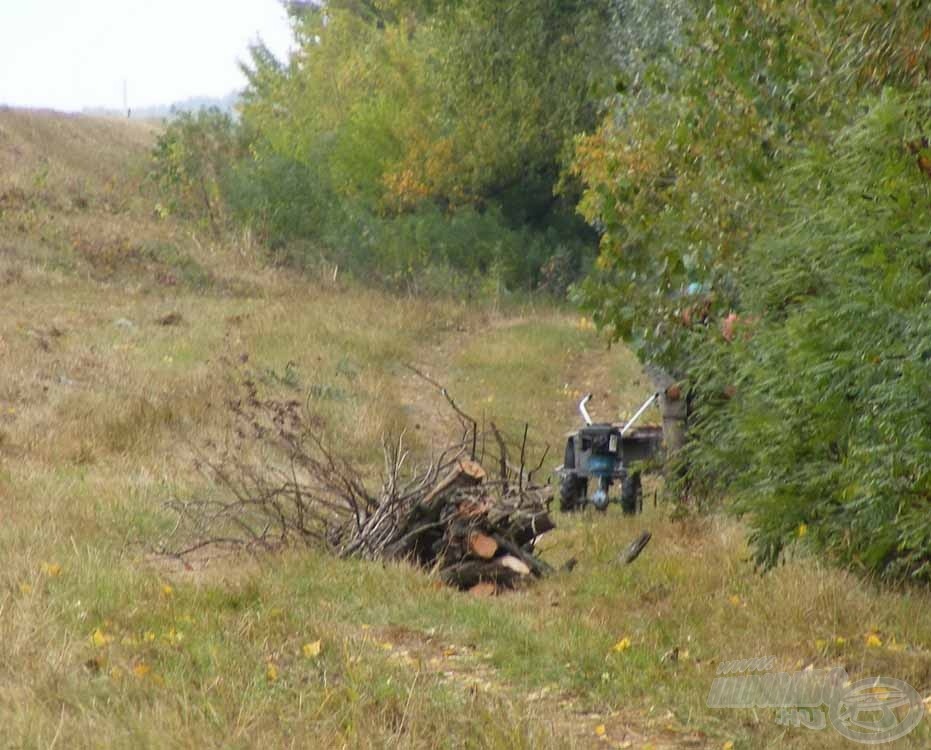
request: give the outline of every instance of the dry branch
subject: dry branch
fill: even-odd
[[[520,449],[521,467],[509,467],[506,440],[492,422],[492,436],[499,449],[499,477],[490,477],[474,456],[479,437],[477,423],[457,407],[443,388],[442,393],[463,424],[462,434],[423,466],[414,467],[401,439],[384,441],[384,467],[380,490],[370,491],[356,466],[333,453],[322,437],[322,422],[308,415],[298,402],[260,398],[254,381],[245,380],[243,397],[229,403],[232,417],[231,439],[224,446],[201,451],[197,465],[213,484],[218,498],[174,500],[168,506],[179,516],[175,534],[169,539],[172,554],[183,555],[212,543],[237,544],[250,549],[272,550],[296,542],[324,549],[340,557],[409,560],[426,569],[437,571],[442,581],[466,590],[487,583],[500,590],[549,573],[551,569],[533,554],[537,538],[555,527],[548,513],[550,487],[533,486],[523,464],[526,451],[526,428]]]

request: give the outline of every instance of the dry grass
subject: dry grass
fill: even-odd
[[[249,242],[205,243],[184,226],[156,219],[142,177],[151,130],[119,123],[0,111],[0,747],[467,747],[471,748],[660,747],[842,747],[838,734],[777,727],[771,711],[713,711],[704,705],[717,662],[772,654],[785,669],[842,664],[853,677],[887,674],[931,694],[931,621],[928,592],[885,592],[800,555],[771,575],[759,576],[747,561],[741,528],[722,519],[676,523],[648,496],[645,516],[632,522],[616,513],[561,517],[543,552],[554,565],[576,556],[579,566],[523,593],[480,601],[437,587],[429,576],[402,566],[341,562],[305,552],[255,560],[220,558],[187,569],[153,562],[147,546],[167,530],[160,503],[175,492],[208,491],[191,467],[190,444],[222,433],[227,376],[222,360],[249,353],[249,367],[270,388],[293,393],[326,419],[331,435],[365,465],[375,465],[381,435],[404,429],[410,444],[426,449],[445,426],[433,418],[442,401],[401,365],[413,361],[447,384],[465,409],[517,432],[527,419],[559,463],[560,435],[575,424],[577,392],[595,391],[594,413],[608,417],[635,406],[647,391],[624,350],[607,351],[578,317],[544,306],[491,312],[446,301],[399,299],[361,287],[308,280],[262,266]],[[617,564],[619,549],[645,525],[655,539],[634,566]],[[928,747],[927,723],[901,745]],[[675,646],[681,655],[675,664],[660,661]],[[171,312],[181,316],[172,326],[158,322]]]

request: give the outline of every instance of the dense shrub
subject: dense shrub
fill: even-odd
[[[742,276],[744,311],[732,342],[719,344],[712,367],[698,368],[708,392],[733,394],[725,405],[705,410],[694,452],[695,467],[722,480],[736,495],[734,508],[750,517],[759,561],[772,565],[785,545],[800,539],[861,570],[931,580],[931,464],[931,285],[931,233],[928,222],[931,188],[924,134],[931,132],[931,112],[915,99],[889,93],[874,103],[829,146],[810,149],[786,178],[788,205],[776,231],[761,236],[750,248]]]
[[[579,289],[579,297],[603,329],[631,344],[643,359],[660,363],[688,382],[695,413],[681,492],[690,499],[723,498],[750,521],[758,561],[773,565],[787,545],[798,539],[861,571],[928,579],[931,544],[927,470],[922,466],[929,444],[927,329],[928,177],[919,167],[931,123],[916,107],[931,69],[931,8],[921,3],[825,3],[812,0],[664,2],[674,23],[664,38],[644,33],[651,54],[618,55],[627,82],[599,129],[578,141],[575,168],[586,186],[580,209],[602,233],[597,270]],[[629,16],[644,7],[640,0],[623,0]]]
[[[151,176],[162,189],[168,200],[167,208],[170,212],[200,219],[207,223],[214,233],[219,232],[225,220],[225,202],[222,195],[225,175],[240,156],[244,145],[238,128],[230,116],[215,107],[193,113],[183,112],[174,117],[157,139],[154,150]]]

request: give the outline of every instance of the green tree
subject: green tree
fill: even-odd
[[[362,246],[389,275],[411,275],[430,263],[447,264],[464,271],[486,274],[493,268],[507,286],[550,284],[553,274],[578,275],[593,244],[593,234],[575,214],[572,179],[559,196],[554,190],[574,135],[595,125],[599,86],[610,61],[601,54],[608,26],[607,0],[594,3],[524,0],[504,6],[484,0],[461,2],[395,2],[335,2],[319,8],[303,7],[293,15],[299,49],[287,65],[275,61],[261,46],[253,51],[243,109],[244,124],[254,135],[250,163],[241,169],[241,206],[262,204],[262,214],[239,210],[250,221],[289,238],[312,239],[359,261]],[[291,208],[281,210],[281,190],[273,200],[261,200],[253,186],[272,185],[275,169],[287,169],[283,182],[301,187],[292,193]],[[467,226],[476,231],[474,253],[461,253],[451,233]],[[404,252],[400,238],[414,233],[413,247]],[[315,216],[313,221],[294,221],[300,216]],[[486,230],[496,224],[497,238]]]
[[[215,234],[219,232],[225,218],[222,188],[225,173],[237,159],[243,147],[232,118],[217,107],[193,113],[186,112],[178,114],[157,138],[153,156],[152,176],[169,198],[169,208],[174,212],[203,219]]]
[[[727,408],[710,411],[699,429],[703,444],[697,462],[728,484],[735,497],[734,509],[750,518],[759,561],[771,566],[785,547],[800,540],[859,570],[931,580],[931,520],[926,512],[931,494],[931,469],[926,461],[931,444],[931,314],[929,303],[931,174],[924,166],[929,155],[924,134],[931,132],[931,117],[925,89],[911,97],[887,92],[827,146],[812,147],[796,164],[787,180],[787,208],[779,213],[779,230],[765,233],[751,245],[742,277],[745,320],[730,346],[728,382],[736,385]]]
[[[782,175],[806,144],[826,142],[838,128],[848,125],[859,98],[889,85],[913,86],[928,73],[931,8],[922,3],[837,3],[814,0],[665,1],[663,13],[649,12],[639,0],[621,1],[616,25],[619,93],[597,132],[579,139],[574,170],[587,187],[579,209],[602,232],[598,271],[580,288],[580,299],[609,334],[629,342],[644,359],[655,361],[683,375],[705,339],[720,339],[719,322],[731,312],[741,310],[740,278],[748,244],[770,225],[782,196]]]
[[[586,187],[580,209],[602,232],[597,272],[578,289],[580,298],[610,335],[629,341],[643,359],[658,362],[689,379],[696,399],[686,481],[692,492],[725,494],[750,521],[759,562],[773,565],[785,547],[799,539],[856,568],[886,575],[928,578],[931,528],[924,512],[929,478],[921,465],[931,437],[927,411],[926,288],[927,175],[915,165],[924,155],[929,122],[918,106],[931,65],[931,8],[922,3],[828,3],[815,0],[745,0],[689,3],[672,43],[656,46],[659,56],[618,54],[621,65],[618,100],[597,131],[578,140],[575,168]]]

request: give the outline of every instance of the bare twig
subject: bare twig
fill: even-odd
[[[335,454],[321,435],[321,424],[296,402],[260,398],[254,381],[245,379],[243,397],[230,401],[231,428],[224,445],[195,450],[197,467],[212,482],[219,495],[209,499],[171,500],[166,506],[178,517],[167,547],[170,554],[184,556],[211,545],[238,546],[245,549],[271,551],[296,542],[325,549],[338,556],[374,559],[407,558],[429,570],[438,568],[442,579],[464,588],[486,580],[501,586],[517,585],[523,575],[541,576],[550,569],[532,554],[536,537],[554,527],[547,513],[550,488],[531,485],[532,472],[525,472],[529,425],[524,425],[519,467],[509,466],[507,442],[493,421],[488,426],[499,450],[499,478],[489,477],[475,459],[479,435],[477,423],[457,407],[444,388],[436,384],[463,425],[464,433],[420,466],[412,466],[402,435],[383,439],[383,468],[379,492],[369,491],[357,466]],[[520,477],[515,489],[509,482],[514,471]]]
[[[477,423],[475,419],[460,409],[450,395],[446,387],[434,380],[417,368],[407,362],[405,366],[415,374],[439,390],[450,406],[463,423],[467,423],[471,428],[471,449],[470,458],[474,461],[476,457],[477,441]]]

